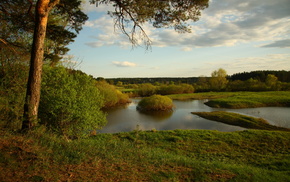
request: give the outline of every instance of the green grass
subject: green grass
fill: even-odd
[[[257,118],[239,114],[238,113],[234,113],[222,111],[215,111],[211,112],[193,112],[191,113],[207,119],[216,121],[232,125],[239,126],[250,129],[254,129],[271,130],[290,131],[290,129],[271,125],[265,120],[261,118]]]
[[[42,128],[25,134],[16,134],[0,131],[0,177],[1,181],[274,181],[287,181],[290,177],[290,151],[290,133],[278,131],[263,131],[253,130],[237,132],[224,132],[200,130],[147,131],[136,131],[127,133],[107,134],[99,134],[86,139],[67,141],[60,137],[50,134]]]
[[[274,91],[272,92],[214,92],[202,93],[184,94],[170,95],[169,97],[173,99],[181,100],[194,99],[209,99],[211,100],[206,103],[205,104],[211,107],[222,108],[245,108],[266,107],[273,106],[290,107],[290,92],[288,91]]]
[[[206,92],[202,93],[194,93],[184,94],[180,94],[166,95],[169,97],[174,100],[188,100],[192,99],[195,100],[208,99],[225,98],[230,97],[235,95],[235,93],[233,92]]]

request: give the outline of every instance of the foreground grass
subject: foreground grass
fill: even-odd
[[[192,112],[192,114],[194,114],[204,118],[207,119],[216,121],[232,125],[239,126],[250,129],[254,129],[271,130],[290,131],[290,129],[271,125],[265,120],[261,118],[257,118],[244,115],[236,113],[227,112],[223,111],[216,111],[212,112]]]
[[[264,181],[287,181],[290,177],[290,132],[260,131],[256,130],[226,133],[226,132],[199,130],[149,131],[136,131],[128,133],[108,134],[100,134],[86,139],[76,140],[68,142],[61,138],[48,133],[43,129],[39,129],[24,135],[0,131],[0,177],[1,181]]]
[[[234,109],[241,108],[245,108],[266,107],[273,106],[290,107],[290,91],[274,91],[272,92],[216,92],[202,93],[184,94],[170,95],[169,97],[173,99],[183,100],[190,99],[209,99],[211,100],[205,103],[205,104],[211,107],[220,108],[230,108]]]

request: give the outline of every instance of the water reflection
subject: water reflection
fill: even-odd
[[[138,113],[146,115],[152,118],[152,121],[156,122],[160,122],[164,121],[172,116],[172,115],[174,111],[138,111],[136,112],[140,112]]]

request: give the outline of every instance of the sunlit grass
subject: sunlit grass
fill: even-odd
[[[42,129],[33,131],[25,135],[1,132],[0,145],[0,178],[4,181],[124,181],[229,181],[287,181],[290,176],[289,166],[290,162],[290,136],[289,132],[259,131],[225,132],[198,130],[148,131],[136,130],[128,133],[106,134],[99,134],[86,139],[67,141],[61,137],[50,134]]]

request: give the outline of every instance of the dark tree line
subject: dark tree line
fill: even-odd
[[[158,83],[164,84],[175,83],[181,83],[192,84],[197,82],[198,78],[199,77],[175,77],[177,78],[171,77],[157,77],[155,78],[117,78],[105,79],[107,82],[112,84],[116,85],[121,82],[121,83],[126,84],[136,84],[149,83],[153,84]],[[98,79],[100,79],[99,77]]]
[[[228,77],[229,80],[232,81],[238,80],[245,81],[252,78],[253,79],[258,80],[262,82],[265,82],[267,77],[267,75],[271,74],[272,75],[276,76],[278,79],[278,81],[285,82],[290,82],[290,71],[285,71],[283,70],[279,71],[275,71],[267,70],[265,71],[258,71],[246,72],[233,74],[233,75]]]

